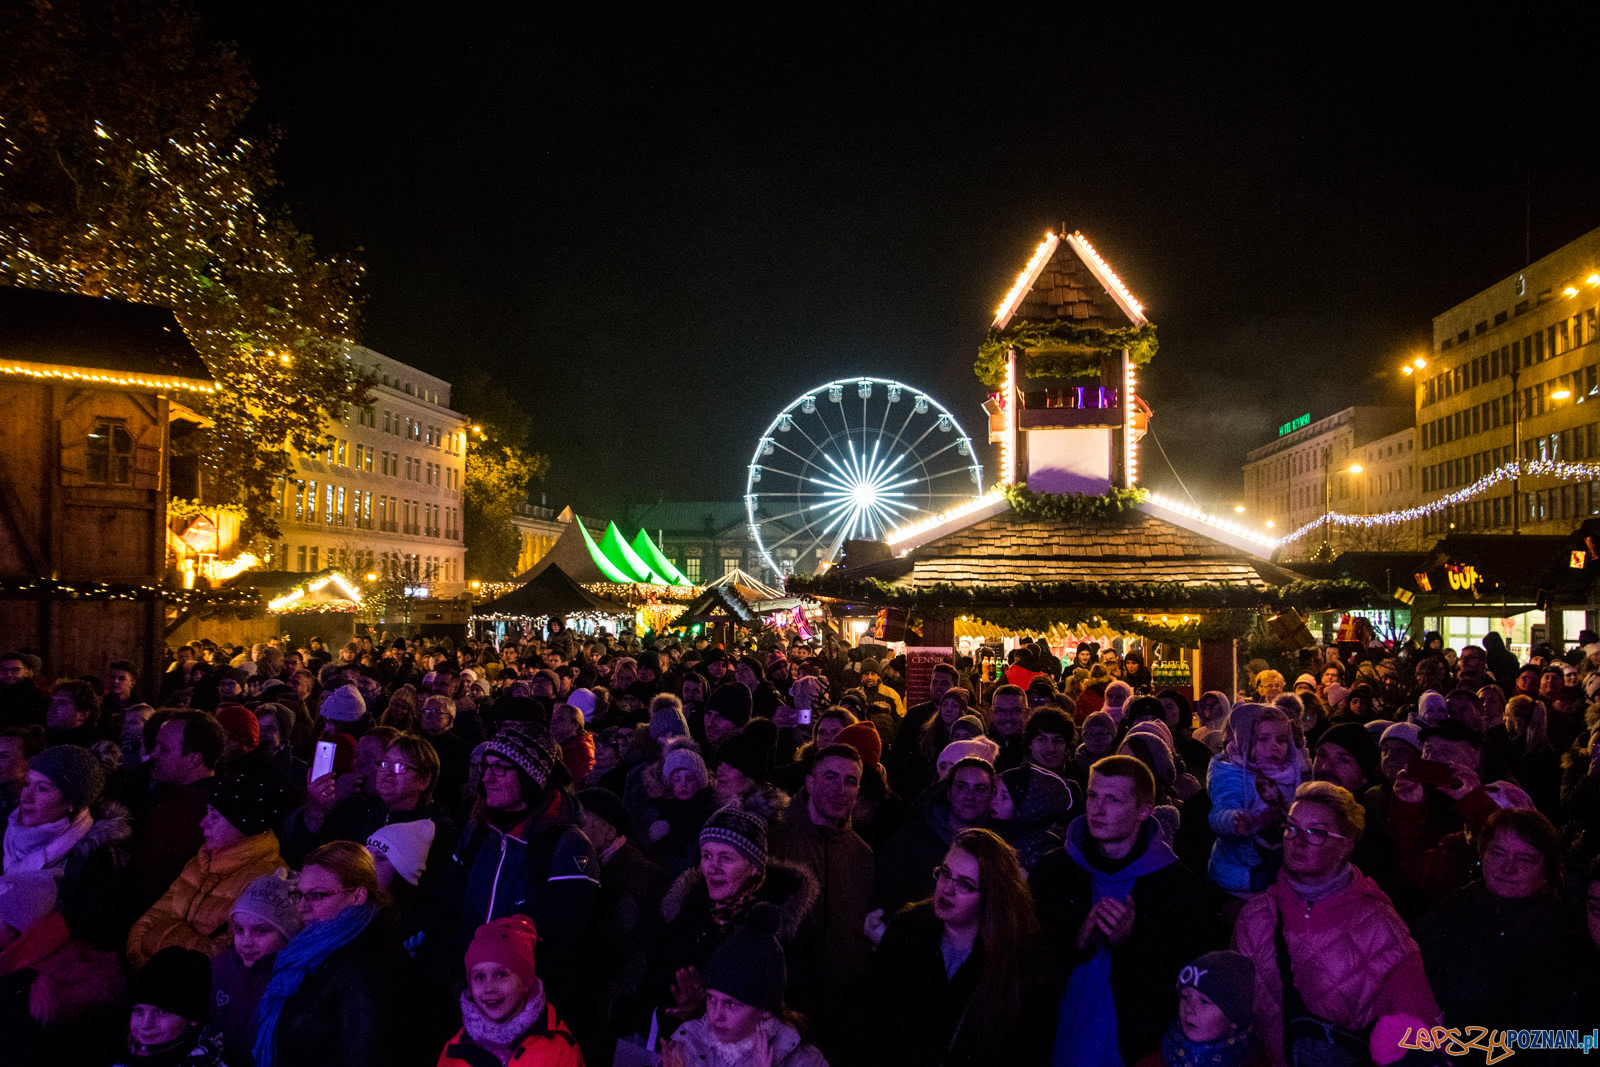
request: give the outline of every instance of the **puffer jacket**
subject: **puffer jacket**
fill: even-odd
[[[1239,814],[1256,815],[1268,807],[1257,791],[1256,772],[1224,758],[1211,761],[1208,772],[1207,787],[1211,802],[1210,827],[1216,836],[1207,870],[1208,879],[1226,892],[1239,893],[1259,892],[1264,889],[1274,875],[1279,857],[1254,834],[1238,835],[1234,829],[1234,817]]]
[[[1430,987],[1417,944],[1385,894],[1371,879],[1355,871],[1349,886],[1314,904],[1302,901],[1288,884],[1286,872],[1264,893],[1245,903],[1234,931],[1234,948],[1252,958],[1256,972],[1255,1019],[1258,1031],[1275,1063],[1283,1064],[1283,984],[1278,970],[1275,936],[1280,914],[1296,984],[1310,1012],[1354,1032],[1368,1029],[1382,1016],[1405,1014],[1435,1025],[1442,1017]]]
[[[115,1051],[127,1022],[125,1010],[118,1014],[125,980],[119,961],[113,953],[98,951],[72,938],[61,914],[53,913],[33,923],[0,954],[0,1034],[4,1034],[7,1062],[42,1066],[103,1062]]]
[[[91,808],[94,822],[88,833],[76,843],[57,866],[62,870],[59,885],[60,907],[74,938],[86,940],[98,948],[110,950],[120,948],[127,918],[119,919],[123,876],[133,832],[128,809],[113,801],[102,801]]]
[[[174,945],[216,957],[232,944],[229,920],[233,904],[251,882],[282,867],[276,835],[270,830],[247,837],[233,846],[214,852],[203,846],[163,896],[131,927],[127,942],[127,955],[131,966],[140,967],[160,949]]]
[[[767,1031],[771,1067],[828,1067],[827,1061],[818,1049],[806,1043],[795,1028],[776,1018],[770,1018],[760,1024]],[[726,1061],[718,1053],[718,1045],[703,1017],[687,1022],[674,1033],[671,1046],[681,1055],[684,1067],[696,1067],[703,1064],[719,1064]]]

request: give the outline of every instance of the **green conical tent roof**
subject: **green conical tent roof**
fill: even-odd
[[[640,529],[631,543],[632,548],[639,558],[647,564],[656,573],[667,579],[670,585],[691,588],[692,584],[661,551],[648,536],[645,530]]]
[[[632,581],[659,585],[670,585],[669,581],[658,574],[643,560],[638,556],[623,538],[613,520],[608,525],[600,542],[600,549],[619,570],[628,575]]]
[[[629,584],[642,580],[628,569],[620,565],[606,554],[594,541],[578,517],[574,515],[573,525],[580,531],[584,543],[595,565],[605,576],[608,580],[619,583]],[[613,522],[608,528],[602,540],[610,538],[616,529]]]

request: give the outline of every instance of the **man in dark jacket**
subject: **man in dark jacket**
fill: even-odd
[[[1150,770],[1135,757],[1118,755],[1098,760],[1090,770],[1085,815],[1069,825],[1067,847],[1040,860],[1030,880],[1050,956],[1067,965],[1053,1063],[1058,1067],[1100,1067],[1134,1063],[1159,1047],[1164,1029],[1177,1012],[1175,976],[1186,962],[1223,942],[1203,913],[1204,889],[1202,881],[1179,862],[1153,817],[1155,782]]]
[[[774,857],[807,867],[816,878],[821,890],[812,918],[821,935],[821,947],[827,961],[826,982],[817,1005],[824,1048],[847,1031],[853,1005],[861,1003],[856,987],[868,967],[871,947],[864,932],[864,922],[871,907],[874,885],[873,851],[851,827],[851,818],[860,792],[864,763],[855,748],[837,743],[819,751],[804,786],[769,829],[769,847]]]
[[[131,895],[127,902],[131,918],[141,914],[164,894],[205,841],[199,825],[205,815],[225,741],[224,732],[213,716],[199,711],[183,711],[172,714],[158,729],[152,755],[146,763],[152,787],[138,798],[135,814],[136,837],[131,862]]]
[[[953,663],[937,663],[932,669],[929,685],[929,698],[909,707],[883,763],[892,783],[902,781],[906,764],[916,759],[917,743],[922,727],[937,713],[939,702],[948,691],[959,684],[959,676]]]
[[[27,661],[21,653],[7,652],[0,656],[0,728],[33,725],[44,726],[48,699],[38,686]]]

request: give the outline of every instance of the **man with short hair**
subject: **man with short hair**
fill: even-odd
[[[7,652],[0,655],[0,728],[45,724],[48,700],[33,679],[33,673],[22,653]]]
[[[90,749],[99,738],[96,721],[97,705],[96,695],[89,683],[79,680],[60,681],[52,688],[46,718],[47,745],[71,744]]]
[[[105,692],[100,702],[101,721],[108,724],[119,721],[122,712],[126,707],[140,702],[135,692],[139,675],[136,666],[129,660],[119,660],[111,663],[107,671]]]
[[[200,824],[205,815],[225,741],[224,730],[212,715],[191,710],[172,713],[158,728],[153,752],[141,769],[147,771],[151,786],[143,796],[142,815],[136,821],[136,833],[130,869],[133,917],[143,914],[169,887],[204,842]]]
[[[905,766],[915,758],[922,728],[937,713],[938,705],[944,694],[959,684],[959,676],[955,665],[941,661],[933,666],[929,686],[929,698],[907,708],[904,719],[894,737],[882,763],[892,780],[901,780]]]
[[[1116,754],[1097,761],[1090,769],[1085,815],[1070,823],[1066,848],[1041,858],[1030,879],[1047,945],[1066,971],[1053,1064],[1057,1067],[1118,1067],[1136,1062],[1160,1048],[1163,1031],[1178,1009],[1173,977],[1186,962],[1221,943],[1220,931],[1206,920],[1203,882],[1179,862],[1153,816],[1156,783],[1148,767],[1134,757]]]
[[[769,829],[769,851],[773,857],[806,866],[816,877],[821,893],[811,912],[827,960],[826,985],[820,992],[820,1025],[835,1032],[868,966],[872,948],[864,932],[864,922],[871,907],[874,888],[874,852],[851,826],[851,816],[859,796],[864,763],[856,748],[835,743],[817,753],[805,785]]]
[[[423,702],[419,718],[422,733],[433,745],[441,762],[436,797],[458,820],[463,813],[465,801],[464,793],[468,782],[472,744],[454,731],[457,714],[456,702],[449,696],[429,695]]]
[[[1021,765],[1028,758],[1028,740],[1025,733],[1035,686],[1042,681],[1054,693],[1048,679],[1036,678],[1026,694],[1016,686],[1008,685],[1002,686],[995,691],[991,700],[989,734],[1000,746],[1000,752],[996,759],[996,771],[1001,773]]]

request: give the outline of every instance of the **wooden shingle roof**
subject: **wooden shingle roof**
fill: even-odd
[[[1067,242],[1063,241],[1018,306],[1012,319],[1039,322],[1067,320],[1079,325],[1104,328],[1128,326],[1129,321],[1102,284],[1096,279]]]

